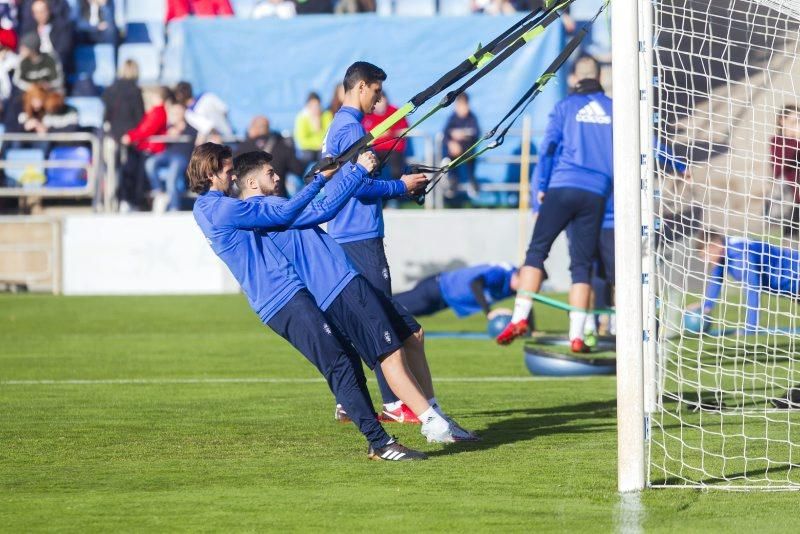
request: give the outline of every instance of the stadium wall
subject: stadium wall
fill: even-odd
[[[155,217],[149,214],[65,216],[61,222],[62,236],[61,277],[64,295],[220,294],[238,292],[238,285],[222,263],[213,253],[189,213]],[[407,289],[424,276],[439,271],[477,263],[508,261],[517,264],[520,258],[519,235],[520,222],[517,211],[460,210],[451,212],[428,213],[399,211],[386,211],[387,253],[392,267],[393,285],[396,291]],[[566,245],[562,238],[546,264],[551,277],[548,283],[551,290],[565,291],[569,285],[568,262]],[[525,223],[526,239],[532,226],[531,220]]]

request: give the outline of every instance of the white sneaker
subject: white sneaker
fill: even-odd
[[[128,213],[132,211],[132,207],[130,203],[124,200],[123,200],[119,202],[119,213]]]
[[[170,199],[169,194],[162,192],[158,192],[154,194],[152,205],[152,212],[156,214],[162,214],[166,212]]]
[[[452,443],[456,441],[452,433],[451,426],[446,420],[440,417],[431,417],[430,419],[422,422],[421,432],[427,439],[428,443]]]
[[[480,441],[480,437],[472,432],[467,430],[462,427],[454,420],[445,414],[444,418],[449,423],[452,437],[457,442],[471,442]]]

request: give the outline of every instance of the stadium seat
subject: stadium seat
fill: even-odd
[[[436,6],[434,0],[403,0],[395,2],[395,10],[394,14],[400,16],[432,16],[436,15]]]
[[[118,53],[118,62],[120,64],[129,59],[136,61],[139,67],[139,80],[141,84],[153,84],[158,82],[160,74],[161,57],[160,50],[155,46],[151,44],[141,43],[135,43],[131,44],[125,43],[120,46]]]
[[[16,167],[9,167],[5,169],[6,181],[6,185],[11,187],[20,186],[39,186],[43,184],[45,180],[44,170],[39,164],[45,160],[45,154],[42,149],[32,148],[11,148],[5,152],[5,159],[9,162],[25,162],[30,164],[28,165]]]
[[[470,3],[464,0],[439,0],[439,14],[445,16],[461,16],[470,15],[471,13]]]
[[[125,18],[128,23],[133,22],[163,22],[166,17],[166,0],[134,0],[126,2]]]
[[[71,97],[66,99],[68,104],[76,108],[79,115],[79,126],[89,128],[102,128],[104,109],[103,101],[97,97]]]
[[[92,46],[76,46],[74,53],[74,59],[75,63],[76,77],[83,73],[90,75],[94,84],[101,87],[105,87],[109,85],[114,81],[116,68],[114,49],[113,45],[103,44],[99,44]]]
[[[131,22],[126,25],[125,43],[130,44],[140,44],[142,43],[155,45],[159,50],[163,50],[165,43],[165,28],[163,22]]]
[[[46,170],[47,187],[82,187],[86,185],[87,177],[86,169],[71,168],[50,168]],[[91,154],[89,148],[82,146],[60,146],[52,149],[48,158],[49,161],[64,161],[90,163],[91,159]]]
[[[231,3],[235,13],[236,17],[241,18],[247,19],[251,17],[253,10],[255,6],[258,2],[258,0],[232,0]]]

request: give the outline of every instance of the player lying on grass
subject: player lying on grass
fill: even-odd
[[[706,263],[710,268],[702,305],[702,313],[707,316],[718,303],[725,276],[729,276],[744,285],[746,312],[746,333],[754,333],[758,331],[761,292],[786,296],[793,299],[800,298],[800,253],[794,250],[773,245],[764,242],[739,238],[728,238],[716,233],[708,233],[700,248]],[[697,312],[700,308],[699,303],[690,309]]]
[[[224,261],[240,284],[252,308],[263,322],[297,348],[324,376],[332,392],[346,407],[353,421],[369,442],[368,456],[373,459],[397,460],[424,459],[424,454],[405,447],[389,436],[378,421],[364,380],[360,378],[361,364],[337,338],[311,296],[286,258],[271,242],[262,240],[252,232],[253,228],[279,228],[289,226],[321,190],[326,179],[323,175],[318,175],[290,201],[281,204],[247,203],[226,196],[231,186],[232,154],[230,148],[212,143],[204,143],[194,149],[187,171],[191,189],[199,195],[193,210],[194,217],[215,253]],[[365,155],[356,167],[340,179],[336,187],[351,191],[360,185],[376,160]],[[442,434],[449,434],[449,424],[435,413],[434,422]]]
[[[334,181],[326,189],[326,200],[310,203],[291,225],[279,230],[256,230],[266,246],[273,242],[288,260],[301,280],[306,286],[334,330],[348,340],[370,369],[380,366],[392,390],[422,420],[422,433],[431,441],[473,441],[475,437],[442,412],[435,399],[432,389],[424,392],[418,383],[433,384],[424,353],[406,356],[404,345],[420,327],[410,328],[397,311],[390,298],[375,289],[351,266],[343,249],[318,225],[331,219],[348,200],[353,191],[342,188],[334,189]],[[258,151],[243,154],[235,158],[233,175],[243,198],[247,203],[281,206],[291,201],[278,196],[280,177],[275,173],[268,153]],[[449,424],[449,435],[438,428],[439,422],[434,413],[444,417]],[[413,361],[420,356],[424,361]]]
[[[395,295],[395,300],[416,317],[430,315],[450,307],[460,319],[482,311],[490,319],[499,314],[511,314],[510,310],[500,308],[492,310],[491,305],[515,294],[519,282],[516,267],[506,263],[482,264],[440,273],[424,278],[411,290]]]

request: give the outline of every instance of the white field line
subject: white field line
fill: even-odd
[[[110,379],[75,379],[53,380],[44,379],[38,380],[0,380],[0,386],[50,386],[73,385],[163,385],[206,384],[299,384],[324,383],[323,378],[273,378],[267,377],[235,378],[132,378]],[[556,380],[584,380],[594,377],[569,377],[565,378],[553,377],[487,376],[489,377],[438,377],[433,380],[438,383],[497,383],[536,382]]]

